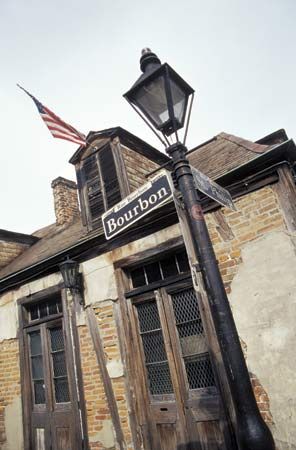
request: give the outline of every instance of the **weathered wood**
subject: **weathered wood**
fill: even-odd
[[[116,137],[115,139],[111,140],[111,143],[110,143],[113,154],[115,165],[121,192],[122,198],[123,198],[130,194],[131,191],[126,169],[123,156],[122,154],[122,150],[119,138]]]
[[[169,328],[172,324],[171,319],[173,318],[167,316],[165,309],[165,304],[168,300],[164,289],[155,292],[161,325],[162,325],[162,333],[170,371],[172,383],[174,389],[176,406],[178,413],[178,420],[176,424],[176,432],[178,443],[178,445],[185,444],[189,439],[187,432],[185,413],[185,404],[186,386],[182,371],[180,368],[180,360],[177,356],[177,346],[176,337]]]
[[[227,377],[222,359],[221,353],[210,310],[209,299],[206,291],[204,285],[202,274],[197,266],[198,261],[195,247],[193,241],[185,209],[182,206],[182,204],[176,203],[176,207],[188,256],[192,270],[192,276],[193,284],[197,297],[200,312],[205,332],[205,336],[211,361],[217,387],[220,392],[223,408],[221,408],[220,423],[220,427],[223,431],[223,438],[226,443],[226,448],[232,449],[236,448],[231,443],[232,425],[229,416],[231,416],[232,423],[235,421],[233,404]]]
[[[99,332],[97,320],[93,309],[90,305],[86,310],[86,314],[88,325],[94,348],[100,372],[103,381],[106,397],[112,420],[114,427],[116,439],[118,443],[120,450],[125,450],[125,443],[120,421],[120,419],[110,377],[108,373],[105,361],[103,345],[101,339]]]
[[[293,232],[296,230],[296,190],[295,181],[291,173],[290,167],[286,165],[278,168],[279,179],[278,183],[274,185],[274,189],[277,195],[283,214],[288,231]]]
[[[138,416],[136,412],[137,390],[137,384],[134,376],[133,367],[134,362],[133,353],[129,351],[132,339],[131,338],[130,328],[128,325],[129,321],[128,317],[126,300],[124,296],[124,292],[127,287],[129,287],[129,281],[124,271],[116,268],[115,273],[118,295],[118,302],[114,304],[114,315],[119,337],[119,343],[122,359],[126,373],[125,381],[127,396],[127,401],[129,413],[129,419],[133,442],[135,450],[140,450],[142,445],[141,432]]]
[[[0,241],[10,242],[23,244],[26,245],[32,245],[37,242],[40,238],[36,236],[20,233],[15,232],[2,229],[0,229]]]
[[[215,211],[214,210],[213,216],[216,223],[216,228],[218,232],[221,236],[224,241],[228,241],[233,239],[234,235],[231,229],[226,220],[221,208]]]
[[[77,442],[86,444],[88,443],[86,419],[85,401],[84,396],[83,384],[81,366],[76,320],[76,303],[78,303],[77,299],[75,299],[75,294],[63,289],[62,294],[64,317],[65,347],[68,356],[67,363],[69,367],[70,380],[70,388],[72,392],[72,397],[76,406],[74,409],[75,413],[75,433]],[[71,294],[68,297],[67,293]]]
[[[118,260],[115,263],[115,268],[124,268],[126,267],[131,268],[135,265],[140,263],[143,264],[147,261],[151,259],[160,255],[160,254],[165,257],[165,255],[173,250],[177,251],[179,247],[180,249],[184,245],[182,236],[178,236],[178,237],[170,239],[160,244],[156,247],[150,248],[148,249]]]

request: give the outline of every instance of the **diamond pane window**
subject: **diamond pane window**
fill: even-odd
[[[64,342],[62,325],[54,328],[49,329],[50,336],[51,350],[52,367],[53,377],[55,392],[55,397],[56,403],[70,402],[68,383],[66,363],[64,347]]]
[[[196,389],[209,387],[215,385],[213,373],[209,356],[197,300],[194,290],[191,288],[172,295],[173,306],[178,333],[188,381],[190,389]]]
[[[160,322],[156,301],[154,300],[144,303],[136,305],[140,329],[140,333],[142,341],[145,358],[145,364],[148,376],[149,388],[152,395],[173,393],[173,389],[167,359]]]

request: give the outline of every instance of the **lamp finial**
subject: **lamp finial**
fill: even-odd
[[[140,67],[143,73],[147,71],[149,71],[157,66],[161,65],[161,62],[155,53],[152,52],[150,48],[147,47],[141,50]]]

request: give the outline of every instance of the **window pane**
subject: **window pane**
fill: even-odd
[[[53,359],[53,363],[54,375],[56,377],[62,376],[66,376],[67,375],[66,366],[65,355],[63,351],[61,352],[53,353],[52,355]]]
[[[54,301],[55,302],[51,302],[49,301],[48,305],[48,309],[49,315],[56,314],[58,313],[57,307],[57,303]]]
[[[58,328],[54,328],[50,329],[51,347],[52,351],[64,350],[64,343],[63,332],[62,327],[56,327]]]
[[[133,287],[135,288],[146,285],[146,281],[143,267],[141,267],[131,271],[131,275]]]
[[[42,353],[41,344],[41,340],[40,333],[41,332],[38,331],[30,333],[30,346],[31,356],[43,354]]]
[[[190,288],[172,295],[173,306],[177,328],[179,336],[181,348],[190,389],[204,388],[215,385],[211,364],[207,350],[207,346],[197,300],[194,290]]]
[[[172,296],[173,306],[177,325],[179,323],[187,322],[193,320],[197,320],[201,321],[201,319],[198,305],[196,295],[193,289],[191,288],[178,293]]]
[[[62,307],[61,298],[62,297],[58,296],[57,297],[49,298],[49,299],[27,307],[30,314],[30,319],[31,321],[41,319],[47,317],[51,315],[54,315],[62,312]]]
[[[161,260],[160,262],[164,279],[169,277],[172,276],[178,275],[178,271],[176,263],[175,256],[173,255],[169,257]]]
[[[151,394],[161,394],[172,393],[173,391],[171,380],[163,338],[157,305],[155,300],[136,305],[141,333],[140,334],[142,340],[149,385]]]
[[[32,320],[35,320],[39,318],[39,312],[38,305],[34,305],[29,308],[30,315],[30,319]]]
[[[162,278],[160,270],[160,267],[158,262],[154,262],[156,263],[149,264],[145,266],[146,275],[147,275],[148,284],[161,280]]]
[[[187,251],[183,251],[179,253],[178,252],[177,257],[180,273],[182,273],[190,271],[190,268],[188,258],[186,252]]]
[[[35,379],[43,379],[43,363],[42,356],[33,356],[31,357],[32,371],[32,378]]]
[[[150,391],[152,395],[163,394],[168,394],[173,393],[173,389],[168,363],[164,363],[162,364],[147,366],[149,385]]]
[[[44,404],[45,402],[45,389],[44,380],[40,380],[38,381],[34,381],[34,399],[35,399],[34,403],[37,404]]]
[[[59,378],[54,380],[55,388],[55,393],[56,403],[67,402],[71,401],[70,400],[69,396],[68,383],[66,378]]]
[[[151,331],[153,332],[146,333],[142,335],[143,346],[144,348],[145,358],[147,363],[164,361],[167,359],[163,340],[162,331]]]
[[[208,354],[201,356],[196,355],[195,357],[185,358],[184,360],[190,389],[194,389],[203,388],[211,386],[215,386],[215,382],[210,361]]]
[[[137,306],[138,316],[140,327],[141,332],[143,332],[151,330],[159,329],[161,328],[159,316],[156,303],[155,301],[150,301],[152,302],[142,303],[143,304]]]
[[[48,316],[47,302],[44,302],[39,305],[40,317],[41,318]]]

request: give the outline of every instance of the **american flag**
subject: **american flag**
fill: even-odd
[[[62,139],[66,140],[85,146],[87,143],[86,136],[78,131],[73,127],[65,122],[56,115],[50,110],[46,107],[31,94],[18,84],[16,85],[26,93],[26,94],[30,96],[34,102],[43,120],[51,133],[53,137]]]

